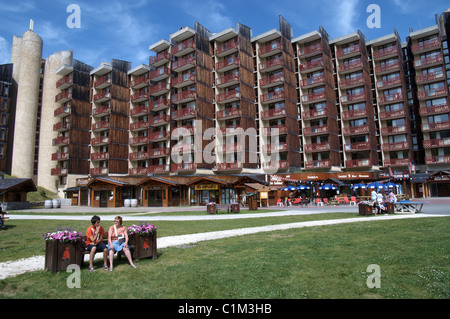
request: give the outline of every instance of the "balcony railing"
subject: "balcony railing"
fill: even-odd
[[[260,96],[260,102],[263,103],[272,103],[286,99],[285,98],[285,94],[284,90],[278,90],[280,91],[271,92],[264,94]]]
[[[195,149],[194,144],[190,143],[178,143],[172,147],[171,151],[176,154],[180,153],[180,152],[184,154],[193,152]]]
[[[359,53],[361,53],[361,46],[360,44],[356,44],[349,47],[343,48],[338,50],[336,54],[336,55],[338,58],[352,54]]]
[[[406,141],[402,141],[404,142],[392,143],[384,143],[382,147],[383,151],[392,151],[408,149],[409,147],[409,143]]]
[[[385,57],[392,55],[397,55],[398,53],[398,49],[396,45],[385,48],[376,50],[373,55],[373,59],[377,59]]]
[[[270,76],[260,79],[260,87],[262,88],[269,87],[271,86],[280,84],[284,82],[285,81],[283,73],[278,73],[278,74]]]
[[[388,63],[376,66],[375,69],[375,73],[377,73],[377,74],[386,72],[398,69],[401,67],[400,63],[397,61],[393,61]]]
[[[368,159],[364,159],[346,160],[345,163],[346,167],[349,168],[355,168],[372,166],[372,162],[371,160],[367,158]]]
[[[111,97],[111,95],[109,91],[103,90],[99,93],[94,95],[93,100],[98,103],[104,102],[110,99]]]
[[[196,82],[196,77],[195,73],[187,73],[178,76],[172,79],[172,85],[177,88],[185,86],[192,84]]]
[[[109,152],[95,152],[90,154],[91,161],[109,160]]]
[[[166,51],[158,53],[155,57],[150,57],[149,62],[151,66],[157,67],[166,63],[169,61],[170,61],[171,56],[169,52]]]
[[[53,125],[53,131],[58,131],[56,132],[63,131],[70,129],[70,124],[69,122],[65,122],[61,121]]]
[[[444,138],[427,140],[423,140],[423,147],[426,148],[433,148],[446,147],[450,147],[450,138],[448,137]]]
[[[444,78],[444,74],[442,69],[440,72],[436,72],[430,73],[425,74],[416,76],[416,82],[417,84],[421,84],[427,82],[437,80],[443,80]]]
[[[320,68],[324,67],[324,63],[323,59],[318,59],[320,60],[314,60],[310,61],[300,64],[299,68],[301,69],[299,70],[303,72],[318,68]]]
[[[411,47],[412,52],[415,53],[429,49],[434,48],[440,47],[441,43],[440,39],[438,37],[416,44]]]
[[[218,71],[223,72],[228,71],[234,68],[239,66],[239,58],[235,57],[231,57],[218,62],[217,62],[215,67],[217,72]]]
[[[281,42],[273,42],[273,43],[263,46],[258,49],[258,55],[261,56],[265,56],[269,53],[274,53],[279,52],[282,50],[282,46]]]
[[[149,133],[148,137],[148,141],[150,142],[154,142],[161,141],[168,139],[170,136],[169,132],[164,130],[162,131],[157,131]]]
[[[356,109],[358,110],[354,110],[346,111],[342,112],[341,115],[342,119],[348,119],[364,117],[368,117],[372,115],[367,109]]]
[[[170,69],[164,66],[165,67],[161,67],[156,70],[150,72],[149,75],[149,79],[156,82],[168,77],[170,74]]]
[[[445,164],[450,163],[450,155],[440,155],[436,156],[426,157],[425,161],[427,165],[428,164]]]
[[[323,143],[319,143],[305,144],[304,147],[304,151],[307,152],[319,152],[326,151],[330,150],[330,144],[329,142],[325,142]]]
[[[367,150],[371,149],[371,145],[370,141],[365,141],[367,142],[346,143],[345,146],[345,151],[356,151]]]
[[[349,103],[361,101],[369,99],[365,91],[364,93],[357,94],[345,95],[341,97],[341,103]]]
[[[216,95],[216,102],[219,103],[228,103],[239,100],[240,98],[240,94],[239,90],[229,90],[231,91],[224,92]]]
[[[442,54],[438,54],[433,56],[414,61],[414,65],[416,68],[419,67],[423,67],[430,66],[434,64],[439,64],[443,62],[444,60]]]
[[[217,170],[220,171],[226,171],[237,170],[241,170],[243,167],[243,163],[235,162],[227,162],[223,163],[217,163]]]
[[[324,117],[328,116],[328,109],[324,108],[320,108],[322,109],[315,109],[307,111],[302,112],[302,115],[303,119],[307,120],[311,119]]]
[[[62,90],[67,88],[73,84],[73,81],[72,76],[68,75],[63,77],[59,80],[56,83],[56,88]]]
[[[406,112],[404,108],[400,109],[396,109],[398,110],[380,112],[379,114],[379,118],[382,119],[386,119],[402,117],[406,116]]]
[[[166,164],[161,164],[159,165],[150,165],[148,168],[148,173],[152,174],[163,173],[169,172],[170,165]]]
[[[353,86],[359,85],[364,83],[365,79],[361,74],[360,76],[358,76],[342,80],[339,83],[340,88],[347,88]]]
[[[191,125],[181,125],[183,126],[178,126],[173,128],[172,133],[172,137],[184,136],[187,135],[189,136],[193,134],[194,132],[194,127]]]
[[[377,81],[377,88],[381,89],[394,86],[399,86],[402,84],[402,80],[401,77],[397,77],[392,79],[387,80],[383,80]]]
[[[61,136],[52,140],[52,145],[54,146],[58,146],[69,145],[70,141],[70,137],[65,136]]]
[[[91,146],[99,146],[109,144],[110,141],[108,136],[99,136],[91,139]]]
[[[93,109],[93,117],[100,117],[105,116],[111,113],[111,108],[109,106],[105,105],[101,105]]]
[[[422,130],[424,131],[428,131],[441,130],[450,129],[450,121],[446,121],[448,122],[430,123],[423,123],[422,126]]]
[[[147,160],[149,158],[148,154],[149,156],[148,152],[140,151],[136,152],[129,153],[129,159],[132,160]]]
[[[163,147],[161,148],[149,149],[148,152],[149,159],[150,158],[162,157],[170,155],[170,148],[168,147]]]
[[[420,107],[419,111],[420,115],[424,115],[441,113],[445,113],[450,111],[450,104],[448,103],[444,103],[446,104],[436,105],[432,106]]]
[[[159,96],[167,93],[170,91],[170,87],[168,83],[163,81],[151,86],[150,85],[149,92],[144,94],[143,98],[145,99],[145,96],[146,94],[148,99],[148,95],[157,96]]]
[[[280,107],[278,108],[266,110],[261,112],[261,119],[266,120],[284,117],[286,116],[286,111],[284,107]]]
[[[71,106],[69,105],[63,105],[54,110],[54,117],[64,117],[71,114]]]
[[[155,100],[151,100],[149,104],[149,110],[152,111],[159,111],[163,109],[168,108],[170,105],[170,103],[168,99],[164,98],[159,98]]]
[[[187,90],[176,94],[172,95],[172,102],[177,104],[184,103],[191,101],[196,99],[196,91],[194,90]]]
[[[390,166],[408,166],[411,161],[411,159],[409,158],[403,158],[401,159],[394,159],[386,160],[384,161],[384,165],[385,167]]]
[[[148,129],[149,125],[149,123],[145,120],[140,120],[142,121],[133,122],[135,123],[130,123],[130,130],[133,131],[143,130]]]
[[[300,96],[303,103],[307,103],[317,101],[322,100],[327,98],[327,92],[325,91],[321,91],[323,92],[312,93]]]
[[[134,88],[142,87],[150,84],[150,81],[148,73],[146,73],[136,78],[135,80],[131,81],[131,87]]]
[[[64,161],[69,159],[69,153],[67,152],[57,152],[52,154],[52,160],[55,161]]]
[[[141,116],[149,113],[149,108],[145,105],[143,104],[138,106],[130,109],[130,115],[135,117],[137,116]]]
[[[424,91],[419,91],[417,94],[418,99],[424,99],[432,97],[443,96],[448,94],[448,90],[444,87],[436,89],[431,89]]]
[[[319,43],[309,45],[299,49],[298,55],[301,56],[305,56],[313,53],[320,52],[323,50],[322,43],[319,42]]]
[[[221,144],[217,145],[217,151],[220,153],[226,153],[241,152],[243,149],[243,145],[238,143],[228,143],[224,144]]]
[[[228,42],[221,44],[217,45],[216,49],[215,50],[215,55],[219,56],[224,55],[230,54],[238,50],[239,45],[238,41],[228,41]]]
[[[130,145],[132,145],[136,146],[141,145],[148,144],[149,140],[148,141],[148,136],[138,136],[130,138]]]
[[[172,65],[172,69],[177,72],[181,72],[188,69],[193,67],[196,65],[196,61],[195,57],[190,57],[182,59],[173,62]]]
[[[147,175],[151,172],[149,172],[149,167],[136,167],[134,168],[129,168],[129,175]]]
[[[320,126],[315,126],[307,127],[303,128],[303,134],[309,136],[307,135],[312,135],[328,133],[330,132],[328,125],[318,125]]]
[[[238,73],[233,73],[217,78],[216,81],[216,86],[218,87],[222,87],[239,83],[240,78]]]
[[[271,161],[263,163],[263,169],[277,169],[275,168],[282,169],[288,169],[289,167],[289,162],[286,160],[280,160],[278,161]]]
[[[170,116],[165,114],[161,114],[163,115],[160,115],[149,118],[149,122],[148,120],[150,126],[158,126],[162,125],[167,124],[170,122]]]
[[[72,99],[72,92],[71,92],[68,90],[64,91],[62,91],[62,92],[55,96],[55,102],[60,103],[64,103]]]
[[[106,130],[110,128],[110,122],[108,121],[98,121],[100,122],[93,123],[91,127],[92,131],[99,131]]]
[[[111,83],[111,78],[110,74],[107,74],[100,77],[95,81],[94,82],[93,86],[95,87],[93,88],[97,88],[99,89],[104,88],[110,85]]]
[[[172,54],[177,56],[182,55],[184,55],[195,50],[195,42],[192,40],[186,40],[172,47]]]
[[[364,67],[364,63],[360,60],[356,60],[351,62],[340,64],[338,68],[339,72],[344,72],[353,70],[357,69],[362,68]]]
[[[403,100],[404,97],[402,92],[398,92],[398,93],[387,95],[382,95],[378,96],[378,100],[379,104],[383,104],[390,103]]]
[[[259,64],[259,68],[261,72],[268,72],[277,68],[283,66],[283,61],[282,57],[278,57],[270,60],[266,60],[266,61]]]
[[[279,134],[285,134],[288,132],[287,127],[286,125],[275,125],[277,126],[265,127],[264,126],[262,133],[265,135],[270,135],[275,134],[276,131]]]
[[[96,168],[91,168],[90,171],[90,175],[94,176],[97,175],[107,175],[109,171],[108,167],[98,167]]]
[[[186,108],[178,110],[175,110],[171,112],[171,118],[174,120],[180,120],[194,117],[196,116],[196,112],[195,108],[188,107]]]
[[[67,168],[64,168],[58,167],[56,168],[52,168],[51,171],[51,175],[54,176],[60,176],[67,175],[68,171],[67,172]]]
[[[195,163],[172,163],[171,166],[171,171],[191,171],[196,170],[197,166],[197,164]]]
[[[216,112],[216,116],[217,120],[226,119],[237,117],[240,117],[241,115],[241,111],[239,108],[235,107],[234,108],[230,108],[222,110]]]
[[[343,128],[343,131],[344,135],[351,135],[356,134],[354,135],[368,133],[369,131],[369,126],[367,125],[359,125],[361,126],[347,127]]]
[[[407,125],[403,124],[392,127],[382,127],[381,130],[381,134],[385,135],[389,135],[403,133],[407,133],[409,128]]]
[[[227,134],[231,135],[236,133],[238,129],[243,129],[238,125],[228,125],[230,126],[222,127],[217,127],[217,131],[218,135],[219,133],[223,135],[227,135]]]
[[[331,159],[325,159],[323,160],[316,160],[306,161],[304,165],[305,165],[305,169],[325,168],[329,168],[332,166],[332,162]]]
[[[322,73],[322,75],[315,76],[303,79],[301,82],[301,86],[304,87],[308,87],[313,85],[324,84],[325,82],[325,77]]]
[[[267,144],[262,146],[263,151],[268,152],[279,152],[288,151],[288,144],[284,142],[279,142],[281,143],[275,143]]]

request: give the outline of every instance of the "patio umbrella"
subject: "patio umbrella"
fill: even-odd
[[[353,189],[357,189],[359,188],[363,189],[367,188],[367,185],[362,183],[359,183],[352,186]]]
[[[311,189],[311,187],[306,185],[299,185],[298,187],[297,185],[297,190],[300,190]]]
[[[372,183],[367,185],[368,187],[369,188],[384,189],[386,188],[385,185],[378,182],[374,182]]]
[[[283,191],[291,191],[296,190],[298,189],[294,186],[287,186],[281,189]]]
[[[339,188],[335,186],[330,184],[325,184],[327,185],[320,186],[319,189],[330,190],[336,190]]]
[[[390,182],[387,183],[383,185],[387,188],[401,187],[400,186],[400,185]]]

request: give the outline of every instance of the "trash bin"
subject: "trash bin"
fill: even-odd
[[[240,211],[240,207],[238,203],[232,203],[231,206],[231,212],[234,213],[239,213]]]
[[[214,203],[209,203],[211,204],[207,204],[207,213],[210,214],[215,214],[216,212],[216,204]]]

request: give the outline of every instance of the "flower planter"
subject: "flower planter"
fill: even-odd
[[[238,204],[230,204],[231,212],[234,213],[239,213],[240,211],[240,205]]]
[[[45,260],[45,265],[44,269],[49,270],[54,273],[67,270],[67,267],[72,264],[81,265],[81,242],[76,242],[74,243],[70,242],[66,243],[61,241],[55,240],[46,241]]]
[[[216,204],[207,204],[207,213],[210,214],[215,214],[216,212]]]
[[[366,204],[359,204],[359,215],[372,215],[372,212],[373,206]]]
[[[386,207],[386,213],[390,214],[394,214],[394,203],[390,202],[387,202],[385,203]]]
[[[144,258],[148,258],[157,259],[157,235],[155,230],[151,235],[144,235],[134,234],[130,236],[130,240],[129,245],[134,246],[133,255],[133,259],[137,261]]]

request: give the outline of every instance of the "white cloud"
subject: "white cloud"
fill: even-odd
[[[219,32],[231,27],[235,24],[225,13],[226,6],[219,2],[215,0],[194,0],[189,1],[185,1],[180,5],[185,13],[191,16],[198,22],[212,32]]]
[[[338,1],[335,10],[335,15],[334,22],[338,33],[342,35],[348,34],[354,32],[358,29],[355,25],[358,15],[356,8],[359,0],[344,0],[342,1]]]

